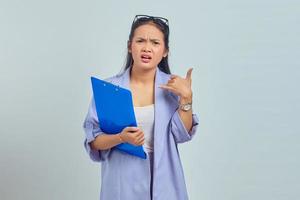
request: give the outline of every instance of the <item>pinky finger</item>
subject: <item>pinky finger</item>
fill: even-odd
[[[139,145],[143,145],[145,143],[145,139],[144,139],[140,141],[139,144]]]
[[[163,89],[171,90],[173,89],[169,86],[165,85],[160,85],[159,87]]]

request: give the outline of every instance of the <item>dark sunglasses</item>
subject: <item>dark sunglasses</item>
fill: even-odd
[[[137,21],[144,21],[149,20],[149,19],[161,24],[162,23],[164,23],[168,28],[169,26],[169,24],[168,19],[161,17],[154,16],[144,15],[136,15],[134,19],[132,24],[133,24]]]

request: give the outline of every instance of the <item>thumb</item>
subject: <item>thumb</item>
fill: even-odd
[[[193,68],[189,68],[189,70],[188,70],[186,75],[186,79],[189,79],[190,81],[191,77]]]
[[[126,131],[130,132],[134,132],[140,129],[137,127],[126,127]]]

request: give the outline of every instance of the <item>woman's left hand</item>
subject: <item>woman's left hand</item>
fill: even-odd
[[[171,75],[170,79],[167,84],[160,85],[159,87],[165,89],[166,89],[174,93],[179,96],[181,101],[185,101],[189,102],[192,100],[192,96],[191,81],[192,81],[191,77],[193,68],[190,68],[187,72],[186,77],[184,78],[181,77],[176,75]]]

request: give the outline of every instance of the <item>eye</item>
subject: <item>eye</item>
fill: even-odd
[[[160,43],[156,41],[152,42],[156,45],[159,45]]]
[[[135,42],[139,43],[143,42],[143,40],[138,40]]]

